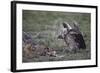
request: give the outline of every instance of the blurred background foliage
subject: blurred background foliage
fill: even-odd
[[[91,21],[91,14],[89,13],[84,13],[68,12],[64,12],[48,11],[41,11],[27,10],[23,10],[23,31],[26,32],[30,33],[32,35],[33,39],[33,41],[37,43],[38,44],[42,43],[43,44],[49,47],[53,48],[59,52],[59,54],[61,50],[68,48],[63,40],[59,39],[57,39],[58,34],[61,32],[62,24],[62,22],[69,22],[67,23],[72,24],[72,21],[75,20],[79,25],[80,29],[83,34],[85,40],[86,46],[87,48],[85,52],[81,53],[77,52],[79,53],[76,53],[76,55],[69,55],[72,57],[67,56],[68,54],[67,55],[66,53],[66,58],[71,59],[89,59],[91,57],[90,50],[91,32],[90,34],[91,28],[90,30],[91,25],[90,27]]]

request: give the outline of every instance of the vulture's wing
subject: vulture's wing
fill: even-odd
[[[76,39],[75,37],[76,44],[77,42],[79,44],[79,48],[85,49],[86,47],[86,45],[83,37],[82,34],[75,34]]]

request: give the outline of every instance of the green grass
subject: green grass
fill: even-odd
[[[57,58],[48,57],[44,57],[44,58],[40,56],[41,57],[29,59],[25,58],[23,58],[23,62],[35,62],[48,61],[69,60],[77,60],[90,59],[91,57],[90,51],[91,51],[90,45],[91,39],[90,40],[91,36],[90,37],[91,33],[90,32],[91,28],[90,30],[91,15],[88,13],[80,13],[64,12],[59,12],[43,11],[37,11],[27,10],[23,10],[23,31],[28,32],[32,34],[33,40],[34,41],[38,43],[42,43],[47,46],[51,48],[53,48],[57,51],[58,55],[65,55],[64,57],[59,59]],[[58,35],[62,26],[61,22],[69,22],[71,25],[73,20],[77,21],[79,24],[80,29],[83,33],[85,39],[86,47],[87,47],[86,50],[80,50],[75,53],[66,52],[62,53],[62,51],[65,49],[63,48],[68,48],[64,42],[63,40],[59,40],[57,39],[57,35]]]

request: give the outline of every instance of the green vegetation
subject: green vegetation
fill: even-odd
[[[27,60],[27,61],[32,62],[37,61],[35,62],[46,61],[67,60],[76,60],[89,59],[91,58],[90,49],[91,34],[90,32],[91,28],[90,30],[91,15],[88,13],[80,13],[64,12],[59,12],[43,11],[37,11],[27,10],[23,10],[23,30],[24,32],[28,32],[32,35],[33,39],[33,41],[34,41],[39,44],[41,43],[51,48],[54,48],[57,52],[58,55],[65,55],[64,57],[60,59],[54,58],[48,58],[44,59],[43,57],[34,58]],[[60,39],[57,39],[58,33],[59,35],[60,30],[62,27],[62,22],[67,22],[71,24],[73,20],[77,21],[79,25],[80,29],[82,32],[84,36],[86,45],[87,48],[84,50],[81,49],[79,50],[75,53],[67,52],[68,51],[64,50],[68,48],[64,41]],[[23,61],[26,62],[26,59],[24,58],[23,57]]]

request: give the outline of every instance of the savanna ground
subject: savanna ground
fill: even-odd
[[[31,34],[32,36],[33,42],[38,43],[36,44],[42,43],[47,46],[54,49],[57,53],[57,55],[62,56],[62,55],[64,56],[60,58],[58,57],[41,56],[29,58],[27,58],[23,56],[23,62],[36,62],[53,61],[59,61],[76,60],[82,60],[91,59],[91,55],[90,51],[91,52],[90,44],[91,38],[90,40],[91,36],[90,29],[91,15],[88,13],[79,13],[63,12],[58,12],[42,11],[37,11],[27,10],[23,10],[23,31]],[[86,44],[86,49],[81,49],[77,50],[77,52],[76,53],[70,52],[67,51],[68,47],[65,43],[64,40],[60,39],[57,38],[58,35],[61,31],[62,26],[62,22],[67,22],[71,24],[73,20],[77,21],[79,25],[80,29],[83,34],[84,39]]]

